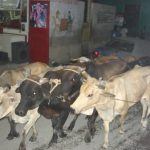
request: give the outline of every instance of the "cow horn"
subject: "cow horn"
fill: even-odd
[[[85,68],[77,66],[69,65],[68,66],[64,66],[64,70],[71,70],[76,72],[80,74],[81,72],[85,71]]]
[[[41,78],[39,81],[40,84],[44,84],[45,83],[50,81],[46,78]]]
[[[102,79],[102,77],[99,78],[99,83],[98,87],[102,89],[105,89],[106,81]]]
[[[83,78],[88,79],[92,77],[85,71],[82,71],[81,74],[83,77]]]

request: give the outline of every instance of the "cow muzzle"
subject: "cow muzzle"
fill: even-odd
[[[77,109],[73,107],[72,108],[72,104],[70,108],[71,112],[71,113],[76,114],[80,114],[80,111]]]
[[[74,109],[70,107],[70,112],[73,114],[75,114],[75,109]]]
[[[24,117],[26,115],[26,111],[17,109],[16,108],[15,113],[19,116]]]

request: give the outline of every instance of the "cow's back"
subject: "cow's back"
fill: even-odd
[[[36,62],[34,63],[29,64],[25,66],[24,65],[24,69],[30,69],[31,70],[31,74],[34,75],[38,75],[45,72],[49,69],[49,66],[47,64],[40,62]]]
[[[150,82],[150,67],[137,67],[139,68],[135,68],[120,75],[115,77],[106,84],[106,91],[114,94],[116,99],[118,99],[119,100],[115,102],[119,103],[117,104],[122,103],[118,101],[121,100],[128,103],[128,107],[132,106],[133,105],[138,101],[139,101],[141,97],[144,93],[146,89]]]
[[[86,71],[93,77],[97,78],[97,79],[101,77],[105,80],[106,80],[113,76],[121,73],[126,71],[127,69],[127,63],[121,60],[115,60],[110,62],[102,64],[87,63],[86,67]]]
[[[22,78],[23,80],[23,75],[21,71],[7,70],[9,71],[5,71],[1,74],[0,79],[0,86],[5,86],[6,84],[13,85],[17,83],[17,81],[21,80]]]

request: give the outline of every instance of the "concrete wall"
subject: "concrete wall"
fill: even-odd
[[[50,9],[51,14],[50,15],[50,49],[49,53],[50,61],[55,61],[60,63],[64,63],[68,62],[71,58],[76,58],[80,56],[81,56],[81,33],[83,25],[84,19],[84,2],[76,1],[77,0],[65,1],[59,1],[51,0]]]
[[[8,53],[9,60],[11,61],[12,60],[11,47],[11,43],[14,42],[21,41],[25,41],[25,36],[23,35],[18,35],[12,34],[2,33],[4,34],[0,34],[0,51],[3,51]]]
[[[125,6],[125,5],[132,4],[139,4],[141,5],[140,14],[138,29],[137,29],[140,34],[141,30],[142,32],[145,26],[145,28],[146,32],[150,33],[150,20],[149,18],[150,14],[150,10],[149,8],[150,4],[150,0],[121,0],[123,1],[115,0],[94,0],[97,1],[100,3],[111,5],[112,5],[116,7],[116,11],[118,12],[122,12],[123,14]]]
[[[116,10],[114,6],[102,4],[94,3],[92,3],[91,11],[92,19],[91,41],[93,45],[92,47],[95,48],[93,47],[101,46],[99,45],[105,43],[110,40],[112,32],[114,26],[114,22]]]

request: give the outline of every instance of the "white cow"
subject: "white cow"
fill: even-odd
[[[26,124],[23,129],[22,135],[22,139],[19,148],[19,150],[24,150],[26,149],[25,142],[26,137],[28,133],[32,126],[33,132],[33,133],[30,139],[31,141],[35,141],[37,137],[37,132],[35,126],[35,124],[37,120],[40,116],[40,115],[37,111],[38,108],[28,111],[27,115],[23,117],[21,117],[15,114],[15,109],[19,103],[20,101],[20,94],[19,94],[15,92],[17,85],[15,85],[10,88],[12,89],[8,89],[8,87],[3,88],[1,86],[0,88],[0,119],[7,117],[11,120],[12,120],[16,123],[20,123],[22,124],[26,123]],[[10,133],[10,135],[12,131],[13,132],[12,134],[17,131],[12,130]],[[13,125],[12,122],[11,125]]]
[[[109,125],[112,120],[118,115],[121,115],[120,120],[121,124],[121,128],[120,132],[123,133],[123,125],[129,108],[138,102],[141,98],[149,85],[150,81],[150,67],[138,67],[129,71],[117,76],[106,82],[103,88],[101,86],[100,81],[97,80],[88,76],[87,81],[81,86],[80,93],[79,97],[76,100],[71,106],[75,111],[78,114],[90,108],[96,108],[100,117],[103,119],[105,132],[103,148],[107,148],[109,142],[108,138],[109,132]],[[148,115],[150,111],[149,105],[145,104],[145,100],[142,100],[143,106],[147,107],[149,111],[147,112],[144,108],[144,112],[143,117]]]

